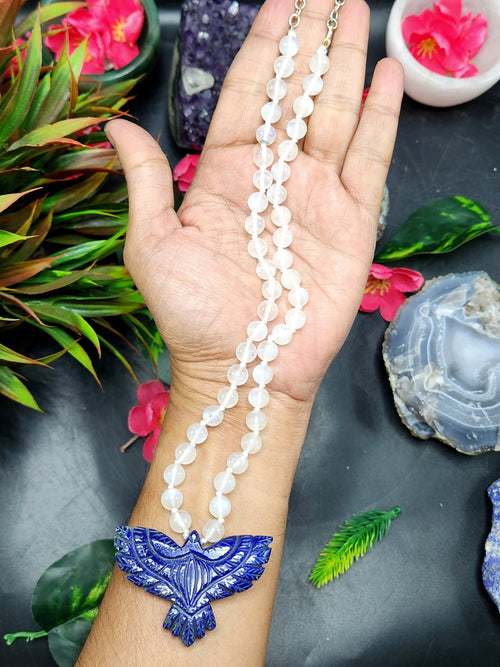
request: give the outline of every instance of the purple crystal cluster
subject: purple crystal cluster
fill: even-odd
[[[485,543],[485,556],[482,568],[482,574],[484,586],[500,610],[500,478],[488,488],[488,494],[491,500],[493,507],[493,514],[491,531]]]
[[[258,11],[258,6],[232,0],[187,0],[182,4],[181,13],[179,48],[179,63],[174,85],[174,107],[172,111],[173,132],[179,145],[189,150],[201,150],[208,131],[209,124],[219,96],[223,81],[231,63],[248,33]]]

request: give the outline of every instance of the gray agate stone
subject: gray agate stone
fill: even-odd
[[[400,307],[394,320],[387,329],[383,347],[383,357],[390,380],[397,409],[404,424],[419,438],[435,437],[465,454],[475,454],[500,449],[500,288],[485,272],[472,272],[461,274],[451,274],[429,281],[419,293],[410,298]]]
[[[488,488],[488,494],[493,505],[493,514],[491,531],[485,543],[485,556],[482,568],[482,575],[484,585],[489,594],[500,610],[500,478]]]

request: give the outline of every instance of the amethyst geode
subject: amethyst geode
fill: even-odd
[[[171,129],[177,143],[185,149],[198,151],[202,149],[225,76],[230,65],[251,27],[259,8],[256,4],[249,4],[232,0],[187,0],[182,4],[181,11],[180,32],[174,66],[169,110]]]

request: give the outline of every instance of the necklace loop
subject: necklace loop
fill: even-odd
[[[306,0],[296,0],[294,5],[296,11],[290,16],[289,21],[290,29],[295,30],[299,26],[300,22],[300,16],[302,11],[305,7],[306,3]]]
[[[335,5],[330,14],[330,16],[327,22],[327,26],[328,30],[327,35],[323,42],[323,46],[326,50],[330,47],[332,40],[334,31],[338,28],[338,13],[340,8],[345,4],[345,0],[336,0]]]

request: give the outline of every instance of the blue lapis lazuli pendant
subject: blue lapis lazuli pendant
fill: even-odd
[[[186,646],[192,645],[196,639],[202,638],[208,630],[212,630],[217,626],[210,602],[221,599],[250,588],[253,582],[259,579],[269,558],[271,537],[244,535],[230,536],[206,548],[202,547],[198,533],[193,530],[182,547],[162,532],[142,527],[117,526],[115,544],[117,563],[130,581],[148,592],[171,601],[172,605],[165,619],[163,627],[170,630],[175,637],[179,636]]]

